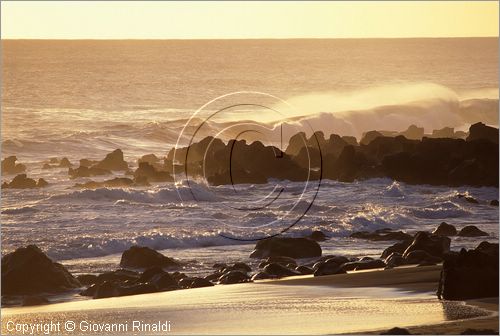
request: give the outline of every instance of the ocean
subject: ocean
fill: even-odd
[[[237,197],[230,186],[209,187],[200,181],[188,184],[157,183],[150,187],[77,190],[72,186],[88,179],[69,180],[66,169],[42,169],[42,163],[52,157],[66,157],[75,164],[80,158],[99,159],[116,148],[122,149],[131,167],[136,168],[139,156],[151,153],[164,157],[178,140],[184,126],[197,110],[212,99],[234,92],[258,92],[277,98],[273,107],[285,101],[295,105],[294,112],[281,118],[270,117],[261,110],[236,109],[211,122],[205,136],[245,119],[266,124],[275,129],[278,123],[293,124],[299,131],[305,121],[315,130],[359,137],[371,129],[404,130],[412,123],[424,127],[427,132],[447,126],[464,131],[476,120],[498,127],[498,38],[455,38],[449,39],[217,40],[152,40],[96,41],[2,40],[2,159],[13,154],[26,166],[29,177],[46,179],[50,184],[47,188],[27,190],[2,190],[2,255],[26,244],[36,244],[75,273],[95,273],[117,268],[121,252],[134,244],[148,246],[187,262],[186,273],[207,275],[215,262],[247,261],[255,243],[221,237],[226,234],[252,238],[255,233],[274,234],[282,218],[291,215],[286,203],[302,194],[303,183],[282,181],[287,186],[282,199],[272,208],[242,212],[231,206],[236,202],[249,202],[272,191],[276,181],[263,185],[241,185]],[[471,223],[491,234],[486,240],[498,241],[498,208],[489,206],[489,200],[498,199],[498,188],[411,186],[384,178],[350,183],[323,180],[311,210],[286,234],[299,237],[320,229],[332,238],[322,243],[324,253],[357,256],[378,256],[389,243],[364,241],[348,238],[351,232],[389,228],[408,231],[431,230],[444,221],[460,228]],[[478,239],[454,237],[452,249],[476,246]],[[480,204],[471,204],[456,196],[460,193],[467,193],[478,200]],[[201,199],[189,199],[189,188],[194,188]],[[2,182],[13,178],[3,174]],[[215,111],[209,106],[206,113]]]

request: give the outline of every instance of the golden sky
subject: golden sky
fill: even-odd
[[[2,38],[87,39],[181,39],[208,38],[297,38],[400,37],[447,37],[498,36],[498,2],[455,1],[438,2],[289,2],[94,2],[1,2],[1,28]]]

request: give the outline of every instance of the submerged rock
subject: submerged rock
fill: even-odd
[[[1,264],[1,283],[2,295],[36,294],[62,291],[79,287],[81,286],[77,279],[72,276],[63,265],[54,262],[49,258],[35,245],[30,245],[18,249],[2,257]]]

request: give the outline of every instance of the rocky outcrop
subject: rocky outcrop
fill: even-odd
[[[26,171],[26,166],[22,164],[16,164],[17,158],[16,156],[9,156],[1,161],[1,170],[2,174],[17,174],[22,173]]]
[[[465,237],[472,237],[489,236],[489,234],[488,233],[481,230],[475,226],[473,225],[463,227],[458,233],[458,236]]]
[[[168,171],[159,170],[152,164],[148,162],[144,161],[139,163],[139,166],[134,173],[134,179],[140,181],[144,179],[149,182],[172,182],[173,178]]]
[[[432,256],[441,257],[450,250],[450,245],[451,241],[450,238],[442,236],[436,236],[422,231],[416,233],[410,245],[406,249],[403,253],[403,257],[405,258],[413,251],[421,250],[426,252]]]
[[[93,167],[99,169],[113,171],[125,171],[128,169],[128,165],[124,158],[123,152],[119,148],[110,153],[105,156],[105,158],[94,165]]]
[[[64,266],[51,260],[35,245],[28,245],[27,247],[19,248],[13,252],[2,257],[1,264],[1,283],[2,295],[18,295],[48,293],[58,292],[79,287],[80,283],[67,270]]]
[[[457,254],[451,254],[446,257],[443,266],[437,294],[439,298],[450,300],[463,300],[486,297],[498,297],[499,291],[499,245],[494,243],[482,242],[476,249],[470,250],[463,249]]]
[[[452,225],[445,222],[442,222],[432,233],[432,234],[440,236],[453,236],[457,235],[457,231],[455,227]]]
[[[490,142],[498,144],[499,142],[499,130],[496,128],[488,126],[480,122],[470,125],[469,131],[469,135],[466,140],[469,142],[479,140],[486,140]]]
[[[68,175],[73,179],[83,177],[89,177],[107,175],[111,174],[111,171],[99,168],[83,166],[82,165],[79,167],[74,169],[69,167],[68,171]]]
[[[308,258],[321,256],[322,252],[320,245],[315,241],[308,238],[274,237],[258,241],[253,252],[250,255],[251,258],[266,258],[274,256],[282,256],[294,258]]]
[[[19,174],[9,183],[10,182],[5,182],[2,184],[2,188],[5,189],[11,188],[12,189],[26,189],[39,188],[46,187],[49,183],[42,178],[41,178],[36,181],[32,178],[28,178],[26,174]]]
[[[178,268],[180,265],[180,263],[172,258],[167,257],[160,253],[154,250],[147,247],[136,246],[132,246],[127,250],[123,252],[120,263],[120,266],[124,267],[135,268],[146,268],[156,266],[168,268]]]

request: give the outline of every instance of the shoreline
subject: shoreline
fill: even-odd
[[[318,277],[306,276],[239,284],[104,299],[59,303],[43,306],[2,308],[2,334],[8,333],[5,325],[10,321],[64,321],[68,319],[75,321],[91,321],[95,323],[116,323],[138,319],[153,322],[168,319],[173,327],[171,333],[186,333],[231,334],[237,333],[262,334],[280,334],[284,329],[289,333],[301,334],[358,333],[378,333],[396,326],[405,327],[412,331],[427,330],[464,330],[470,326],[478,328],[493,328],[495,321],[498,325],[498,307],[498,299],[476,300],[468,303],[439,301],[432,291],[440,271],[440,265],[419,267],[406,267],[384,270],[356,271],[347,274]],[[475,319],[465,318],[461,314],[478,314],[483,316]],[[362,319],[366,322],[360,327],[358,319]],[[400,314],[406,310],[414,314]],[[446,315],[448,308],[451,315]],[[484,316],[485,310],[490,315]]]

